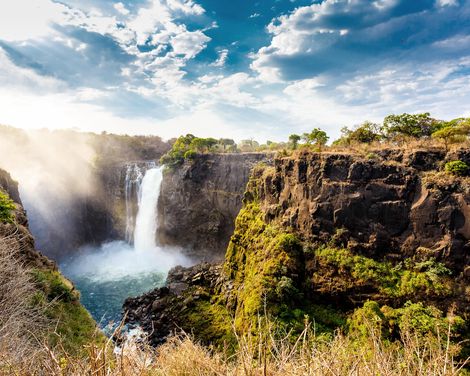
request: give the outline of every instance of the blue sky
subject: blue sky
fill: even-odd
[[[88,0],[16,0],[0,2],[0,123],[23,127],[73,128],[96,132],[107,131],[132,134],[152,133],[168,138],[189,132],[204,136],[282,140],[292,133],[300,133],[315,127],[324,128],[334,139],[343,125],[351,126],[367,119],[377,121],[391,113],[428,111],[440,119],[470,115],[470,0],[316,0],[258,0],[136,0],[132,1]]]

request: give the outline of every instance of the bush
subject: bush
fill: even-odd
[[[467,175],[469,168],[469,166],[464,162],[459,160],[457,161],[453,161],[446,163],[445,167],[445,171],[454,175],[458,176],[462,176]]]
[[[0,190],[0,222],[8,223],[12,223],[14,220],[14,216],[13,212],[16,208],[14,201],[10,199],[10,197],[5,193]]]

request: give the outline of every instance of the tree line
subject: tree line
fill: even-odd
[[[448,121],[440,120],[431,117],[430,113],[410,114],[405,113],[398,115],[388,115],[381,124],[368,121],[351,128],[342,127],[340,138],[333,142],[331,146],[344,147],[349,147],[355,144],[389,143],[399,145],[409,140],[435,139],[441,141],[447,152],[451,144],[465,141],[470,135],[470,118],[459,118]],[[241,140],[238,144],[232,139],[226,138],[217,139],[213,138],[200,138],[190,134],[171,140],[172,149],[162,158],[161,162],[168,165],[173,165],[181,163],[187,159],[192,159],[197,155],[211,152],[224,153],[271,151],[281,151],[296,150],[300,148],[306,148],[321,152],[329,142],[329,137],[325,131],[315,127],[312,131],[301,134],[291,134],[285,142],[268,141],[263,145],[252,139]]]

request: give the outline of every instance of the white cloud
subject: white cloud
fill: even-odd
[[[55,23],[60,23],[65,19],[64,12],[66,12],[66,7],[61,4],[55,3],[48,0],[37,0],[33,1],[27,0],[22,0],[6,1],[0,1],[0,39],[7,41],[18,41],[32,39],[37,39],[53,33],[52,25]]]
[[[205,47],[210,38],[200,31],[189,32],[185,30],[173,36],[170,43],[173,49],[173,53],[176,55],[182,55],[186,59],[191,59],[201,52]]]
[[[437,0],[437,5],[442,7],[449,6],[455,6],[459,5],[459,4],[458,0]]]
[[[5,51],[0,46],[0,86],[5,88],[18,87],[26,88],[40,92],[49,91],[57,91],[64,88],[65,84],[62,82],[53,78],[40,75],[29,69],[18,67],[9,59]],[[4,109],[3,102],[2,105],[2,110]]]
[[[219,55],[216,61],[210,65],[217,67],[223,67],[225,64],[227,60],[229,51],[226,49],[222,49],[219,53]]]
[[[125,6],[122,2],[118,2],[120,3],[115,3],[113,6],[116,10],[117,11],[121,14],[125,16],[129,14],[130,12]]]

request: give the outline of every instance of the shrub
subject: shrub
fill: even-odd
[[[400,115],[389,115],[384,120],[384,131],[388,138],[393,138],[402,136],[416,138],[429,137],[433,133],[444,127],[444,122],[432,118],[429,113],[415,114],[409,114],[405,113]]]
[[[14,216],[13,212],[16,208],[14,201],[5,193],[0,190],[0,222],[8,223],[12,223],[14,220]]]
[[[464,162],[459,160],[457,161],[453,161],[446,163],[445,167],[445,171],[454,175],[459,176],[463,176],[467,174],[469,169],[469,166]]]

